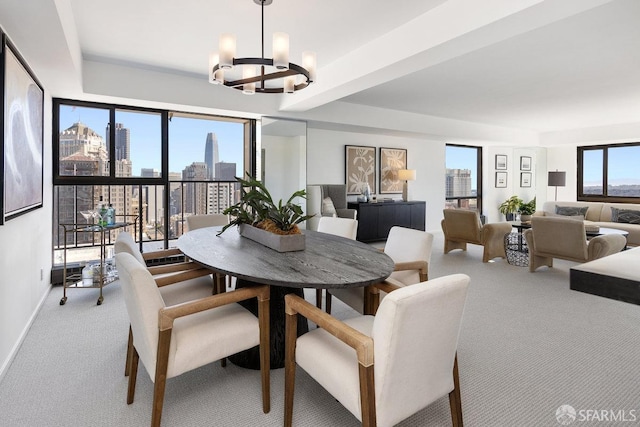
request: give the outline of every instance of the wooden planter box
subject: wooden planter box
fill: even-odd
[[[238,229],[241,236],[248,238],[279,252],[301,251],[305,249],[305,237],[303,234],[287,235],[278,235],[247,224],[240,224]]]

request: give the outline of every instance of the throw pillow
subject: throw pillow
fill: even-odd
[[[566,216],[579,216],[586,217],[587,212],[589,207],[567,206],[562,206],[556,205],[555,209],[555,213],[559,215]]]
[[[325,197],[322,202],[322,216],[331,216],[336,217],[337,213],[335,207],[331,198],[329,197]]]
[[[640,211],[635,210],[611,208],[612,214],[611,218],[613,222],[624,223],[636,224],[640,224]]]

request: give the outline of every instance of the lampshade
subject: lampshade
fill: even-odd
[[[412,181],[416,179],[416,170],[410,169],[402,169],[398,170],[398,179],[404,181]]]
[[[548,186],[557,186],[564,187],[566,184],[566,172],[553,171],[549,171],[548,174]]]

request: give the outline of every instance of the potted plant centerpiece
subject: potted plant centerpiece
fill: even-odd
[[[521,222],[527,222],[531,221],[531,217],[535,211],[536,209],[536,197],[529,202],[520,204],[519,209],[520,216]]]
[[[301,207],[293,202],[296,197],[306,198],[306,193],[305,189],[294,192],[285,204],[280,199],[277,204],[273,201],[272,197],[263,183],[248,175],[248,179],[235,178],[241,185],[241,197],[238,203],[225,209],[222,213],[231,216],[229,224],[225,225],[219,234],[221,234],[233,225],[237,226],[241,235],[280,252],[304,250],[305,246],[304,236],[297,225],[315,215],[304,215]]]
[[[515,220],[515,214],[517,213],[520,206],[523,202],[518,196],[514,195],[502,203],[499,207],[499,212],[505,215],[507,221],[511,221]]]

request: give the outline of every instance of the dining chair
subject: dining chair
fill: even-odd
[[[395,226],[390,231],[384,247],[384,252],[391,257],[395,264],[394,272],[386,280],[398,286],[407,286],[428,280],[428,271],[432,250],[434,234],[418,230]],[[336,297],[360,313],[373,314],[377,304],[374,300],[371,307],[365,307],[365,288],[347,288],[343,289],[328,289],[326,297],[326,313],[331,313],[332,296]]]
[[[163,405],[166,380],[259,344],[262,388],[262,407],[264,413],[270,412],[269,333],[269,286],[252,287],[215,295],[172,306],[167,306],[153,278],[147,269],[129,253],[117,253],[116,260],[123,294],[133,333],[133,353],[130,361],[127,403],[133,404],[138,364],[141,359],[154,384],[151,427],[160,426]],[[258,318],[237,303],[256,297],[258,301]]]
[[[329,217],[320,217],[318,224],[317,231],[320,232],[336,235],[347,238],[352,240],[356,239],[358,225],[358,221],[351,218]],[[322,289],[316,289],[316,306],[321,309],[322,297]]]
[[[190,231],[201,228],[219,226],[226,226],[229,222],[229,216],[222,214],[198,214],[196,215],[191,215],[186,217],[187,229]],[[219,273],[215,273],[216,287],[216,293],[225,292],[227,287],[232,285],[230,277],[223,275]]]
[[[147,267],[148,271],[154,276],[159,290],[163,299],[167,305],[173,305],[205,297],[214,294],[214,283],[211,277],[212,272],[193,262],[182,262],[171,264]],[[143,266],[147,266],[147,262],[176,255],[183,255],[178,249],[170,249],[145,253],[141,253],[131,234],[127,232],[120,232],[117,237],[114,246],[114,254],[127,253],[131,255]],[[133,345],[133,338],[130,326],[129,333],[125,369],[125,376],[129,376],[129,368]]]
[[[375,316],[364,315],[342,322],[295,295],[285,296],[286,323],[285,386],[285,427],[292,426],[296,364],[303,369],[366,426],[393,426],[448,394],[453,426],[463,426],[457,358],[457,346],[470,277],[463,274],[455,274],[405,287],[398,287],[389,283],[374,285],[389,293],[382,302]],[[296,338],[297,314],[317,323],[318,328]]]

